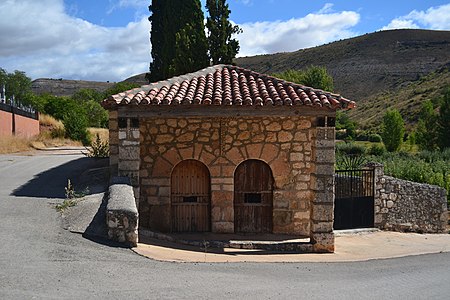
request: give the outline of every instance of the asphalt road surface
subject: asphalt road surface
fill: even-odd
[[[89,240],[63,229],[60,215],[54,208],[54,204],[63,201],[67,178],[76,179],[96,162],[78,155],[55,155],[21,156],[0,155],[0,299],[209,299],[213,298],[284,299],[450,299],[450,253],[446,253],[391,259],[349,263],[233,263],[225,264],[171,263],[154,261],[137,255],[128,249]]]

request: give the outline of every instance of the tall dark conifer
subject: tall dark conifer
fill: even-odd
[[[239,42],[235,39],[231,39],[232,35],[241,32],[241,29],[236,25],[232,25],[229,19],[230,11],[226,0],[206,0],[206,7],[209,13],[207,20],[206,26],[208,30],[208,36],[209,54],[213,64],[231,64],[239,50]]]
[[[151,81],[157,81],[203,68],[209,64],[207,54],[208,46],[203,23],[204,17],[201,8],[200,0],[153,0],[149,8],[152,14],[149,18],[152,26],[151,31],[152,56],[153,60],[150,65],[150,72],[147,77]]]

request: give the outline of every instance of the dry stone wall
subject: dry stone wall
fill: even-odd
[[[437,186],[412,182],[391,177],[384,175],[383,166],[379,164],[371,164],[375,169],[376,182],[375,189],[375,226],[386,230],[403,231],[425,233],[438,233],[445,232],[448,220],[446,190]]]

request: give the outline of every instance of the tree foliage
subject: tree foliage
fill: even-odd
[[[17,70],[11,73],[6,72],[4,69],[0,68],[0,89],[4,85],[5,87],[6,95],[5,95],[7,99],[11,99],[12,97],[17,101],[21,103],[26,105],[30,104],[32,92],[31,91],[31,78],[27,77],[25,72]]]
[[[437,114],[434,109],[432,102],[428,100],[422,103],[419,120],[417,124],[416,135],[416,143],[421,150],[433,150],[437,148]]]
[[[176,33],[176,40],[175,47],[176,51],[175,56],[169,69],[172,77],[173,76],[189,73],[205,67],[209,65],[207,54],[207,49],[205,49],[206,43],[202,40],[205,38],[204,34],[197,34],[197,31],[193,29],[191,25],[187,24],[183,29]]]
[[[150,64],[150,72],[147,77],[150,81],[157,81],[184,73],[177,68],[183,67],[184,72],[194,71],[205,67],[209,64],[207,56],[208,47],[204,27],[204,17],[201,7],[200,0],[152,0],[152,4],[148,7],[151,13],[149,20],[152,26],[150,39],[152,46],[152,61]],[[193,68],[187,68],[181,65],[183,58],[188,58],[188,63]]]
[[[87,130],[88,124],[88,120],[85,114],[85,111],[80,107],[76,107],[71,110],[66,112],[62,121],[64,125],[65,132],[65,136],[73,140],[80,141],[85,145],[90,145],[90,136]]]
[[[329,75],[325,67],[315,66],[311,66],[303,70],[292,70],[292,69],[279,73],[272,74],[273,76],[292,82],[304,85],[310,87],[327,91],[332,92],[334,88],[333,79],[331,75]]]
[[[437,124],[437,128],[438,144],[441,150],[443,150],[450,147],[450,85],[445,90],[443,98],[441,102]]]
[[[134,88],[140,87],[140,85],[136,83],[123,81],[115,84],[104,92],[102,99],[105,99],[112,95],[114,95],[125,91],[130,90]]]
[[[394,109],[392,110],[388,110],[385,114],[383,118],[382,131],[382,136],[383,142],[387,150],[390,152],[398,151],[402,143],[405,129],[404,125],[404,121],[401,115],[398,110]]]
[[[231,24],[229,20],[230,11],[226,0],[206,0],[206,8],[209,14],[206,24],[208,31],[208,35],[209,55],[213,64],[231,64],[236,55],[239,51],[239,43],[236,39],[232,39],[232,35],[240,33],[241,29],[236,25]]]

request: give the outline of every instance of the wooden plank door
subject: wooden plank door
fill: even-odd
[[[240,164],[235,171],[234,182],[234,186],[235,190],[234,195],[235,232],[248,233],[272,233],[273,206],[273,185],[274,181],[270,167],[264,162],[257,160],[247,160]]]
[[[171,178],[171,210],[172,232],[202,232],[210,230],[210,178],[209,171],[203,163],[195,160],[186,160],[179,163],[173,170]]]

